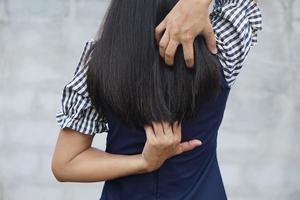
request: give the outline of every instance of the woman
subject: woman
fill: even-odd
[[[86,182],[105,181],[100,199],[105,200],[128,199],[134,200],[147,199],[190,200],[199,199],[218,200],[227,199],[218,165],[216,153],[218,129],[221,123],[229,92],[242,66],[251,46],[256,43],[256,31],[261,29],[261,16],[257,5],[251,0],[217,0],[210,18],[216,35],[218,51],[217,57],[210,54],[201,36],[197,37],[194,42],[195,58],[194,68],[186,68],[181,46],[175,54],[174,66],[168,68],[159,55],[159,48],[155,43],[154,29],[175,5],[177,1],[165,0],[112,0],[100,30],[95,38],[87,42],[73,78],[64,88],[62,99],[62,109],[56,116],[61,129],[52,162],[52,170],[57,180],[64,182]],[[107,132],[106,149],[102,151],[91,146],[94,134]]]

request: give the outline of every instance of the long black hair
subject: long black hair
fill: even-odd
[[[113,112],[129,125],[138,126],[149,125],[153,121],[166,121],[172,123],[186,119],[191,119],[197,115],[200,111],[201,105],[217,94],[219,87],[219,73],[215,56],[211,55],[208,50],[202,37],[198,36],[194,41],[195,63],[193,68],[187,68],[184,59],[182,46],[179,46],[175,55],[173,66],[167,66],[162,58],[160,57],[158,45],[155,40],[155,27],[159,24],[179,0],[112,0],[100,27],[96,40],[92,48],[90,58],[87,63],[89,66],[87,74],[87,79],[88,91],[92,101],[98,112],[104,117],[108,111]]]

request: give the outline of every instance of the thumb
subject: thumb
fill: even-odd
[[[180,143],[178,147],[178,151],[177,153],[179,154],[185,152],[185,151],[189,151],[193,149],[198,146],[202,145],[202,142],[199,140],[198,139],[194,139],[194,140],[187,141]]]
[[[211,24],[210,21],[207,27],[206,25],[206,27],[203,31],[203,36],[206,42],[206,44],[209,50],[212,54],[217,54],[217,51],[215,35]]]

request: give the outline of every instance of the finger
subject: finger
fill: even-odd
[[[167,136],[173,136],[173,134],[170,123],[166,122],[163,121],[162,124],[164,131],[164,132],[166,135]]]
[[[170,31],[166,30],[163,35],[159,43],[159,49],[161,57],[164,58],[165,54],[166,46],[167,48],[170,38],[169,32]]]
[[[173,130],[174,134],[179,140],[180,142],[181,140],[181,123],[179,123],[178,121],[174,123],[173,126]]]
[[[155,38],[158,44],[160,41],[162,32],[166,29],[166,20],[164,19],[155,29]]]
[[[156,135],[154,129],[153,123],[151,123],[150,126],[152,130],[152,131],[154,134],[155,137]]]
[[[158,125],[163,134],[166,135],[165,128],[164,130],[163,123],[161,122],[159,122],[159,125]]]
[[[163,129],[161,125],[162,124],[158,122],[154,122],[153,124],[154,130],[156,137],[162,137],[164,134]]]
[[[178,147],[179,147],[177,153],[183,153],[183,152],[192,150],[196,147],[202,145],[202,142],[199,140],[195,139],[193,140],[187,141],[180,143]]]
[[[148,140],[153,140],[155,138],[155,134],[151,126],[145,125],[144,127],[147,139]]]
[[[166,64],[171,65],[175,64],[174,63],[174,58],[177,48],[179,44],[179,42],[173,39],[170,39],[170,40],[166,49],[165,54],[165,58],[164,56]]]
[[[192,68],[194,64],[194,51],[193,42],[191,41],[189,42],[187,42],[182,44],[183,48],[183,51],[184,57],[187,67]]]
[[[217,51],[215,35],[211,24],[209,21],[209,25],[203,30],[203,36],[205,40],[207,46],[209,50],[212,54],[217,54]]]

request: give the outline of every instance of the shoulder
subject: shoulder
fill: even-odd
[[[108,131],[108,125],[105,117],[99,114],[96,110],[92,103],[88,93],[87,85],[86,81],[87,79],[86,75],[87,75],[88,66],[87,62],[90,57],[93,47],[95,40],[91,39],[85,43],[78,63],[73,76],[71,80],[63,87],[61,98],[61,106],[56,114],[56,118],[57,122],[61,128],[67,127],[72,129],[78,132],[86,134],[92,134],[106,132]]]
[[[91,38],[85,42],[80,58],[74,74],[75,76],[77,72],[78,73],[79,70],[83,68],[87,68],[89,66],[87,65],[86,64],[90,58],[93,48],[94,48],[95,40],[94,38]]]
[[[225,77],[227,82],[229,86],[233,85],[238,75],[239,74],[251,47],[257,43],[258,31],[262,29],[262,16],[260,10],[258,6],[254,0],[216,0],[213,10],[210,16],[213,28],[216,36],[216,40],[218,49],[218,57],[221,64],[223,68]]]

